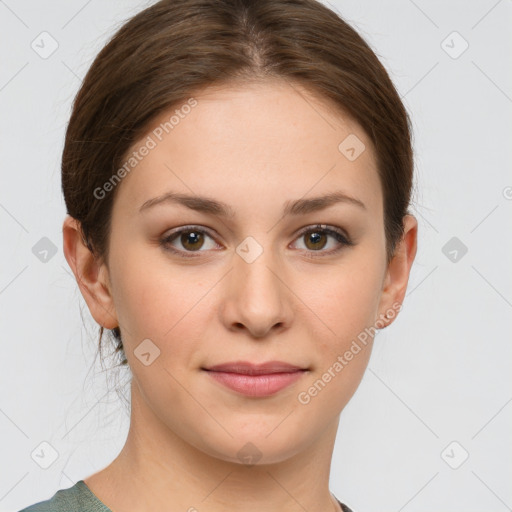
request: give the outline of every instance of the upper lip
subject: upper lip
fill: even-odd
[[[305,370],[305,368],[280,361],[271,361],[259,364],[255,364],[244,361],[235,361],[221,364],[202,369],[209,371],[225,372],[252,375],[259,375],[279,373],[288,373]]]

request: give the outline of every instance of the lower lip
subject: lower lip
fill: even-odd
[[[306,370],[301,370],[294,372],[269,374],[261,375],[250,375],[224,372],[206,371],[212,378],[229,388],[244,395],[256,397],[263,397],[272,395],[287,387],[302,377]]]

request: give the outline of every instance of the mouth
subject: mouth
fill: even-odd
[[[207,368],[202,368],[207,374],[217,382],[230,389],[245,396],[258,397],[264,397],[273,395],[289,386],[304,376],[310,369],[280,361],[273,361],[260,364],[256,364],[240,361],[212,366]]]

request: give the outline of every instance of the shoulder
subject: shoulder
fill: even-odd
[[[89,492],[82,480],[71,487],[66,489],[62,489],[56,492],[52,497],[47,500],[36,503],[21,510],[18,512],[106,512],[110,510],[105,506]]]

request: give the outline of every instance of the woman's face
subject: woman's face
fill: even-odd
[[[211,88],[161,116],[146,135],[132,148],[137,162],[122,179],[114,202],[108,264],[108,285],[112,302],[104,304],[120,327],[125,351],[145,416],[203,452],[227,461],[244,462],[246,454],[261,464],[279,462],[309,447],[326,429],[336,427],[339,415],[359,385],[370,356],[374,328],[383,327],[383,314],[397,315],[397,295],[387,291],[389,279],[385,248],[383,201],[372,144],[359,125],[295,84],[274,81],[265,84]],[[243,361],[256,365],[277,360],[298,367],[303,371],[266,377],[244,376],[206,370],[216,365]],[[339,201],[319,199],[337,193]]]

